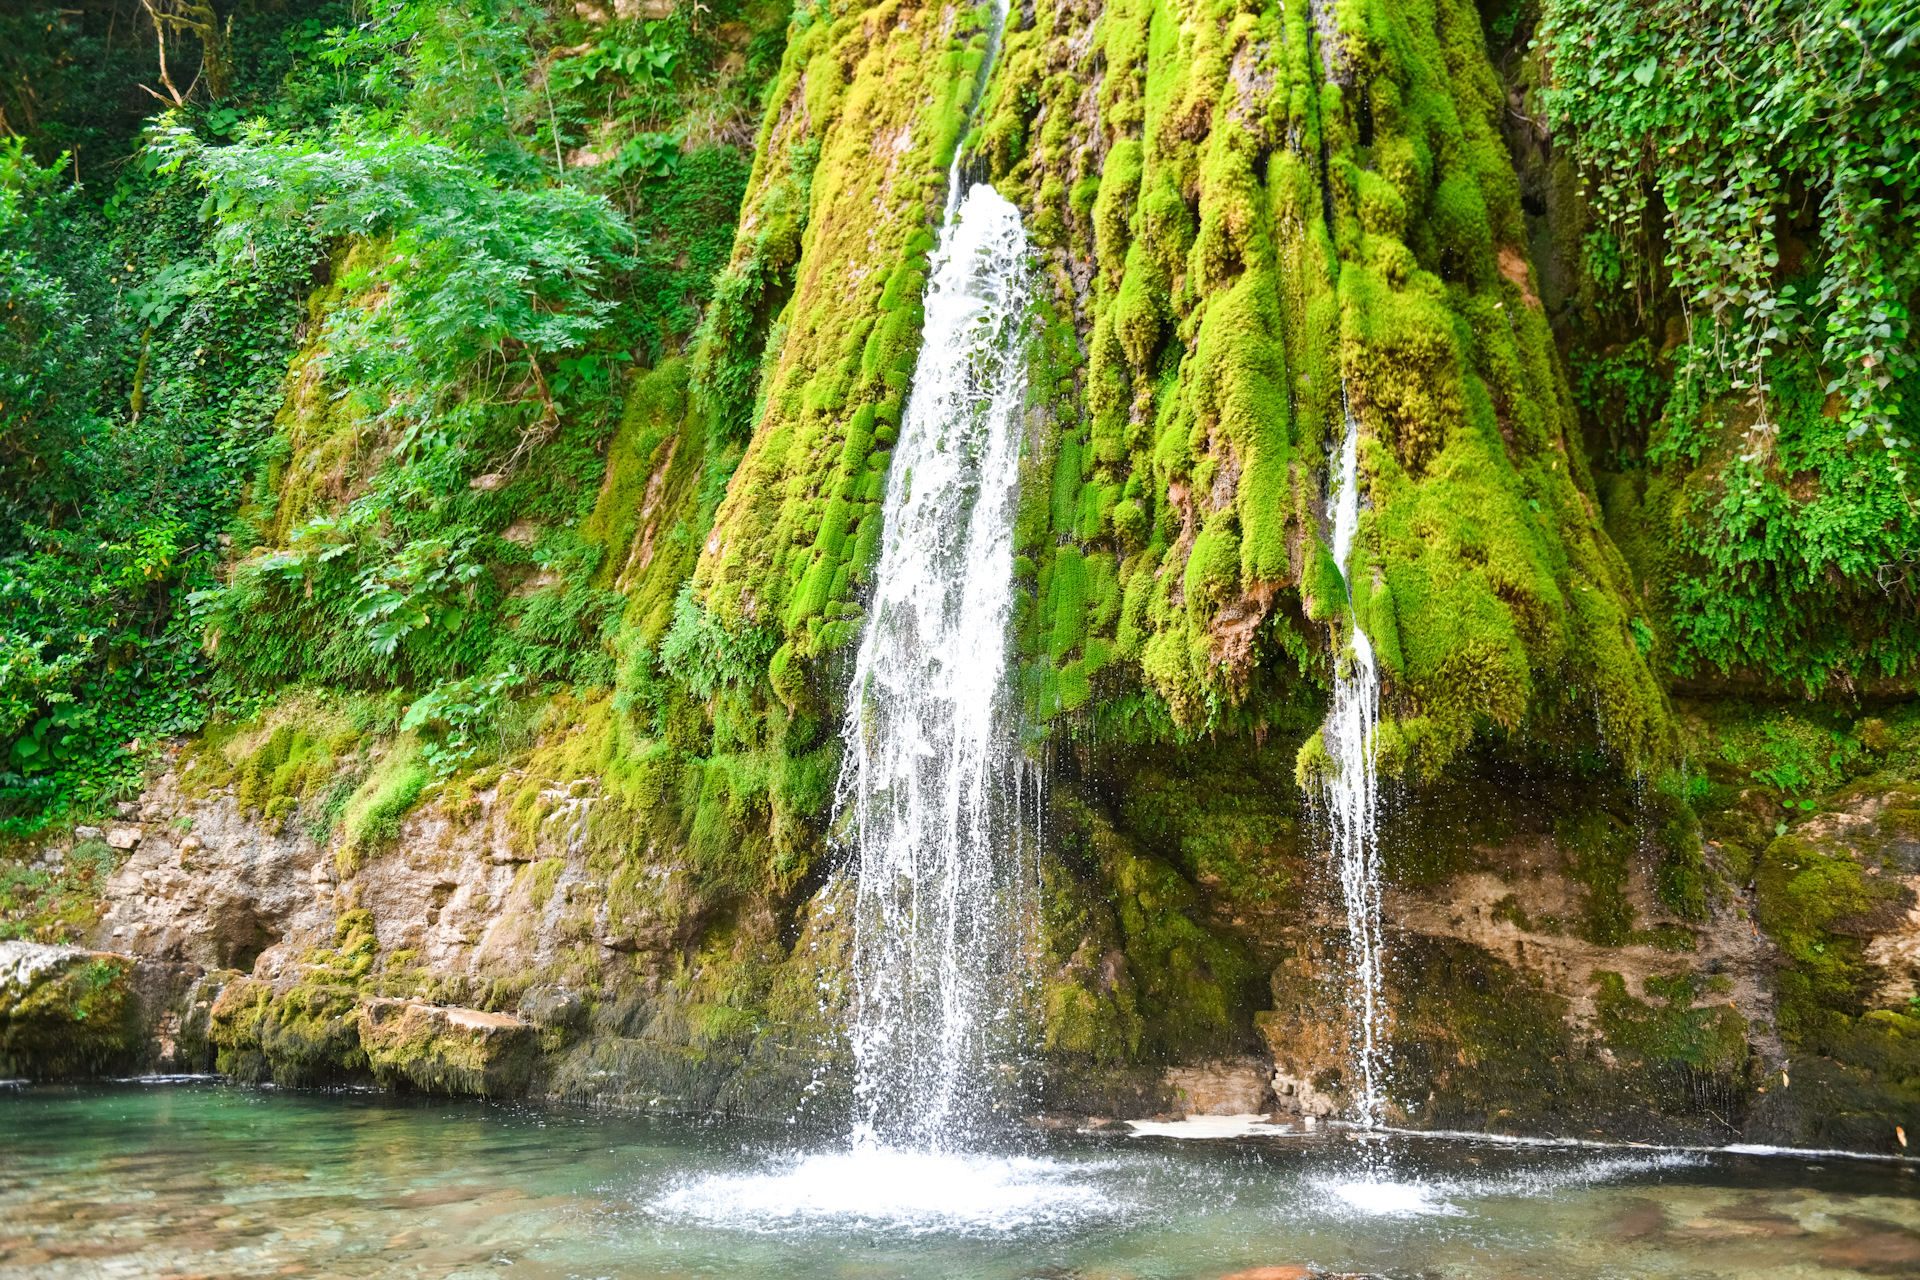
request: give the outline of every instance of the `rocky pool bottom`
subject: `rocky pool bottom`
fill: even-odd
[[[1113,1134],[1037,1136],[1022,1145],[966,1158],[808,1147],[784,1127],[614,1116],[481,1102],[240,1088],[216,1083],[0,1088],[0,1276],[299,1275],[1084,1278],[1094,1280],[1361,1275],[1393,1277],[1831,1277],[1920,1275],[1920,1169],[1906,1163],[1810,1155],[1503,1144],[1469,1139],[1399,1138],[1372,1147],[1343,1132],[1205,1140]]]

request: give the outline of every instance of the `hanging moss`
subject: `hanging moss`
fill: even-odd
[[[986,39],[984,7],[950,22],[941,8],[894,1],[800,33],[788,46],[736,251],[736,264],[752,260],[762,207],[779,181],[764,156],[780,149],[812,148],[791,296],[780,311],[781,342],[766,362],[753,436],[703,547],[695,580],[697,598],[728,630],[775,626],[781,634],[782,688],[792,694],[804,688],[805,676],[794,669],[848,643],[857,629],[843,604],[861,583],[877,544],[878,477],[900,416],[917,351],[931,220],[945,198],[944,167],[953,153],[982,68]]]
[[[1047,256],[1086,350],[1085,441],[1067,435],[1054,473],[1052,541],[1113,549],[1130,584],[1113,624],[1114,651],[1168,703],[1175,724],[1196,729],[1247,695],[1248,665],[1290,650],[1272,602],[1296,586],[1316,620],[1343,618],[1346,583],[1324,563],[1320,506],[1325,452],[1350,408],[1368,438],[1362,472],[1372,507],[1355,556],[1356,608],[1389,674],[1388,764],[1436,774],[1487,720],[1513,728],[1542,712],[1592,717],[1612,751],[1642,764],[1672,749],[1664,697],[1633,637],[1629,576],[1599,523],[1579,459],[1569,397],[1527,271],[1516,183],[1499,136],[1502,100],[1471,8],[1457,3],[1354,4],[1338,10],[1335,39],[1297,14],[1141,3],[1094,14],[1062,1],[1013,33],[987,104],[990,164],[1002,189],[1064,229]],[[1062,674],[1073,658],[1055,627],[1027,651]],[[1087,489],[1067,484],[1082,447],[1092,455]]]

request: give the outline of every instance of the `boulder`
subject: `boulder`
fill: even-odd
[[[512,1015],[387,998],[365,1000],[360,1012],[360,1041],[375,1075],[384,1085],[407,1084],[432,1092],[509,1096],[525,1093],[540,1053],[537,1029],[530,1023]]]
[[[0,1074],[50,1079],[127,1068],[144,1044],[132,982],[135,960],[130,956],[81,948],[8,941],[0,943]]]

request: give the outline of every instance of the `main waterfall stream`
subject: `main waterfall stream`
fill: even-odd
[[[955,203],[931,262],[922,346],[885,496],[882,553],[847,706],[838,808],[852,854],[855,897],[852,1032],[859,1143],[942,1149],[965,1137],[971,1121],[992,1111],[1015,1022],[1024,887],[1022,834],[1010,784],[1018,753],[1004,698],[1008,624],[1013,608],[1013,533],[1026,379],[1023,328],[1029,305],[1029,248],[1018,211],[989,185],[978,184]]]
[[[1008,629],[1014,604],[1013,536],[1025,398],[1031,249],[1017,209],[986,183],[960,193],[956,161],[946,218],[930,264],[921,349],[883,504],[882,548],[847,704],[834,828],[850,856],[841,888],[853,905],[851,1041],[856,1115],[848,1144],[754,1176],[698,1179],[674,1191],[662,1207],[705,1220],[880,1221],[918,1231],[939,1225],[1011,1227],[1105,1215],[1113,1208],[1109,1196],[1051,1161],[981,1149],[1004,1136],[1014,1105],[1034,850],[1019,811],[1019,751],[1006,688]]]

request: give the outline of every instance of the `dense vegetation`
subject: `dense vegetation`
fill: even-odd
[[[595,552],[572,531],[591,508],[628,368],[671,356],[695,328],[709,280],[729,253],[760,85],[779,57],[778,27],[729,3],[598,29],[518,4],[276,3],[213,7],[183,1],[146,10],[107,2],[7,17],[6,118],[18,135],[0,144],[0,248],[7,302],[0,334],[0,611],[0,819],[16,830],[134,784],[156,737],[197,728],[211,712],[300,679],[420,691],[482,675],[484,687],[607,677],[613,593],[587,585]],[[318,445],[326,474],[285,478],[290,457],[311,464]],[[517,593],[518,582],[543,574],[565,586]]]
[[[1862,682],[1910,686],[1920,655],[1920,370],[1912,318],[1920,277],[1920,12],[1901,2],[1799,4],[1709,0],[1555,0],[1545,5],[1538,46],[1552,69],[1538,106],[1557,135],[1575,143],[1567,183],[1586,230],[1576,250],[1589,311],[1588,347],[1573,357],[1588,404],[1611,433],[1604,465],[1641,474],[1615,529],[1650,519],[1656,535],[1622,537],[1664,598],[1675,669],[1688,675],[1735,674],[1812,693]]]
[[[0,245],[6,267],[0,470],[0,819],[19,830],[133,784],[154,741],[302,681],[393,694],[391,717],[458,743],[505,698],[551,685],[610,686],[654,729],[686,698],[723,713],[727,689],[757,685],[818,722],[812,681],[855,632],[877,473],[910,369],[922,234],[860,218],[810,226],[816,168],[858,173],[785,114],[754,131],[790,34],[792,76],[829,40],[815,13],[700,4],[655,16],[482,1],[89,3],[6,18]],[[1653,732],[1635,645],[1672,675],[1772,691],[1909,687],[1920,655],[1911,309],[1917,147],[1915,16],[1900,6],[1555,2],[1482,6],[1485,39],[1532,53],[1530,124],[1554,133],[1577,324],[1555,319],[1608,517],[1646,608],[1569,595],[1561,642],[1537,626],[1569,553],[1598,581],[1614,572],[1577,529],[1577,475],[1549,466],[1553,393],[1541,333],[1516,328],[1512,350],[1475,318],[1525,291],[1493,250],[1517,225],[1495,138],[1431,112],[1449,43],[1480,39],[1467,13],[1428,39],[1384,15],[1360,23],[1329,74],[1369,77],[1371,105],[1296,103],[1250,131],[1324,136],[1339,164],[1319,175],[1223,142],[1203,155],[1166,128],[1111,152],[1104,175],[1065,170],[1064,138],[1025,132],[1066,80],[1027,81],[1054,52],[1037,26],[1010,37],[1007,72],[977,140],[1047,245],[1106,255],[1079,331],[1058,314],[1042,347],[1061,415],[1094,411],[1050,460],[1051,486],[1025,524],[1031,706],[1044,719],[1110,685],[1100,730],[1142,739],[1310,720],[1328,578],[1294,536],[1328,431],[1334,361],[1381,346],[1435,351],[1477,331],[1434,375],[1473,430],[1434,436],[1420,392],[1356,355],[1347,389],[1393,445],[1376,467],[1375,578],[1356,599],[1408,704],[1405,757],[1442,761],[1492,716],[1510,727],[1538,711],[1533,674],[1632,642],[1591,673],[1616,749]],[[674,537],[679,570],[637,632],[621,520],[595,503],[625,485],[621,416],[633,373],[653,369],[652,396],[693,397],[709,443],[673,465],[699,493]],[[789,276],[802,236],[895,255],[857,318]],[[899,116],[915,157],[952,147],[985,35],[961,32],[933,103]],[[793,432],[818,416],[847,460],[785,515],[755,515]],[[1532,500],[1432,489],[1445,441],[1517,458]],[[1334,219],[1300,238],[1246,239],[1240,191],[1256,180]],[[1486,599],[1466,599],[1411,552],[1436,518]],[[1184,73],[1101,110],[1161,118],[1202,84]],[[1254,311],[1247,262],[1304,301],[1275,317]],[[725,539],[695,573],[694,539],[765,517],[772,541]],[[1223,338],[1253,325],[1286,359],[1265,373]],[[1146,8],[1111,23],[1112,57],[1143,58]],[[1498,705],[1453,707],[1467,655]],[[1236,608],[1263,623],[1248,639],[1215,630]],[[778,623],[741,611],[762,597],[783,611]],[[1160,501],[1210,484],[1228,499]],[[1175,554],[1184,572],[1139,574]]]

